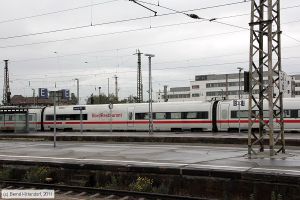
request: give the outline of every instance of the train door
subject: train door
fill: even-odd
[[[127,114],[128,118],[127,119],[127,127],[128,129],[132,129],[134,126],[134,107],[128,107],[127,112],[128,110]]]
[[[218,132],[217,119],[217,112],[218,102],[220,101],[215,101],[214,103],[213,101],[212,112],[212,132]]]
[[[28,124],[29,131],[37,131],[38,129],[38,118],[37,113],[29,113],[28,117],[30,118],[28,118],[29,126]]]
[[[219,106],[219,113],[218,111],[219,118],[218,123],[221,130],[223,130],[227,131],[229,127],[229,105],[231,104],[225,103],[220,103]]]

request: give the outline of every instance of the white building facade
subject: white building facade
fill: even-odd
[[[231,74],[222,74],[200,75],[196,75],[194,81],[190,81],[190,87],[180,87],[170,88],[166,93],[166,99],[164,92],[157,92],[157,101],[160,102],[167,101],[171,102],[178,101],[206,101],[217,98],[218,99],[239,99],[239,90],[242,99],[248,98],[248,93],[244,93],[244,74],[235,73]],[[296,75],[294,76],[287,76],[287,87],[284,92],[284,97],[300,97],[300,81],[297,82],[296,80],[300,80],[300,75]],[[255,97],[256,95],[258,99],[258,86],[254,90]],[[264,77],[264,84],[267,85],[267,73]],[[274,89],[274,96],[279,94],[278,89]]]

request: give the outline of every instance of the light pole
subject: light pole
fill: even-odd
[[[241,98],[241,71],[244,69],[241,67],[237,67],[237,68],[239,71],[239,84],[238,97],[239,95],[238,99],[239,97],[238,105],[238,109],[239,123],[239,134],[241,133],[240,122],[240,112]]]
[[[76,78],[73,80],[77,81],[77,105],[79,105],[79,80],[80,79]]]
[[[57,91],[53,91],[53,102],[54,116],[53,115],[54,119],[53,117],[54,123],[54,129],[53,127],[54,135],[54,140],[53,138],[54,143],[55,144],[53,144],[55,149],[56,145],[56,130],[57,132],[56,127],[56,103]]]
[[[221,96],[222,100],[224,100],[223,98],[224,94],[223,96],[224,92],[224,91],[225,90],[221,89]]]
[[[35,89],[32,89],[33,93],[33,105],[34,107],[36,103],[35,100]]]
[[[100,105],[100,96],[101,92],[100,94],[101,88],[102,87],[98,87],[99,91],[99,98],[98,96],[99,100],[98,102]]]
[[[109,96],[110,90],[109,92],[110,87],[109,84],[109,78],[107,78],[108,80],[108,91],[107,96],[109,100]]]
[[[79,98],[80,100],[79,95],[79,79],[77,78],[74,79],[77,81],[77,96],[78,100],[77,99],[77,104],[78,106],[80,102],[79,101],[80,101]],[[82,132],[83,129],[82,118],[82,109],[80,109],[80,132],[82,135],[83,130]]]
[[[149,62],[149,134],[153,134],[153,121],[152,104],[152,83],[151,66],[151,58],[156,56],[152,54],[145,54],[146,57],[147,55]]]
[[[237,68],[239,71],[239,93],[238,94],[240,100],[241,98],[241,71],[244,69],[241,67],[237,67]]]

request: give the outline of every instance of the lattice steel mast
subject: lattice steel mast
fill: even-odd
[[[9,80],[8,65],[8,60],[4,60],[5,64],[4,71],[4,78],[3,93],[3,105],[10,105],[10,98],[11,94],[9,84]]]
[[[115,80],[115,94],[117,101],[118,99],[118,90],[119,92],[118,83],[118,78],[120,78],[116,75],[114,76]]]
[[[134,54],[138,56],[137,69],[137,102],[139,103],[143,102],[143,88],[142,79],[141,62],[141,54],[142,54],[138,49],[137,52],[138,53]]]
[[[249,121],[248,144],[248,156],[250,157],[264,151],[264,138],[269,136],[269,142],[270,156],[273,156],[279,152],[285,153],[284,127],[283,116],[283,94],[280,90],[279,79],[279,75],[281,72],[281,38],[280,15],[280,0],[252,0],[251,10],[250,35],[250,51],[249,74]],[[263,120],[264,107],[264,101],[269,106],[264,109],[268,111],[268,116],[269,120]],[[255,133],[252,131],[257,121],[259,124],[259,133]],[[268,79],[267,84],[264,84],[263,76],[264,72],[268,74]],[[259,93],[259,99],[257,100],[254,95],[255,91],[258,87]],[[274,133],[274,126],[278,126],[280,131],[278,133]],[[280,95],[274,96],[274,89],[278,89]],[[256,144],[259,146],[258,150],[254,148]]]

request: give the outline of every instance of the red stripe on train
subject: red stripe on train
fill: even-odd
[[[154,124],[209,124],[213,122],[210,120],[198,120],[182,121],[166,120],[163,120],[159,121],[153,121]],[[149,122],[148,120],[145,120],[141,121],[111,121],[113,122],[107,121],[84,121],[81,123],[86,124],[148,124]],[[215,122],[222,124],[228,123],[229,124],[240,123],[244,124],[248,123],[248,120],[218,120]],[[55,123],[60,124],[63,124],[76,125],[80,124],[80,121],[58,121]],[[285,123],[300,123],[300,120],[284,120]],[[45,126],[47,123],[48,125],[53,124],[54,124],[54,122],[44,122]],[[253,122],[255,123],[259,123],[258,119]],[[268,120],[265,120],[266,123],[268,123]]]

